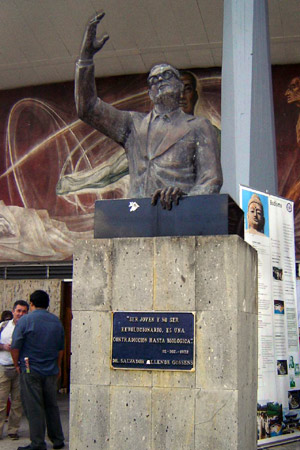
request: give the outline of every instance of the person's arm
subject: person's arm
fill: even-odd
[[[19,363],[20,350],[22,349],[23,345],[24,338],[23,335],[23,328],[25,319],[25,315],[21,318],[20,318],[15,327],[12,335],[11,352],[12,357],[14,365],[18,373],[21,373],[21,371]]]
[[[196,139],[195,166],[196,176],[195,185],[189,193],[189,195],[214,194],[219,192],[223,183],[223,179],[218,144],[216,134],[210,122],[206,119],[202,119],[199,129],[196,130]]]
[[[131,114],[126,111],[121,111],[106,103],[97,97],[94,70],[94,64],[93,59],[95,54],[102,49],[109,36],[105,35],[100,39],[96,38],[97,26],[104,16],[104,13],[98,14],[89,21],[85,31],[79,58],[76,63],[75,82],[75,99],[77,111],[79,118],[85,122],[120,144],[124,145],[127,138],[130,132],[131,121]]]
[[[0,351],[10,351],[11,349],[11,345],[9,344],[0,344]]]
[[[15,348],[11,350],[11,353],[13,361],[15,367],[17,372],[20,373],[19,360],[19,353],[20,353],[19,349]]]
[[[0,343],[0,351],[10,351],[11,347],[10,344],[8,344]],[[0,340],[1,338],[1,334],[5,328],[8,322],[9,321],[3,321],[5,322],[1,322],[0,327]],[[0,232],[1,230],[1,216],[0,218]],[[0,235],[1,237],[1,232]]]
[[[58,380],[61,376],[61,367],[64,351],[65,350],[60,350],[58,354],[57,364],[58,364],[59,371],[58,376]]]
[[[0,351],[10,351],[11,349],[11,345],[9,344],[0,343]],[[0,326],[0,337],[1,339],[1,334],[2,332],[5,328],[8,322],[9,321],[4,321],[6,322],[2,322]],[[1,229],[1,217],[0,219],[0,231]],[[1,232],[0,234],[1,236]]]

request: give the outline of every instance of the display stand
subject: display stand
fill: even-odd
[[[125,449],[144,449],[254,450],[256,446],[257,339],[257,282],[256,277],[257,259],[256,252],[237,235],[225,236],[147,237],[97,239],[78,242],[74,255],[71,391],[70,426],[70,449]],[[112,312],[128,312],[127,317],[140,317],[141,313],[162,317],[181,317],[180,313],[194,313],[195,319],[194,354],[193,367],[186,370],[174,370],[171,363],[166,369],[148,370],[136,368],[118,369],[112,367],[111,353],[114,334],[112,327]],[[157,351],[182,349],[181,344],[168,345],[157,344]],[[134,323],[137,337],[144,336]],[[179,357],[170,353],[170,362]],[[181,338],[186,330],[180,329]],[[169,323],[174,332],[174,323]]]

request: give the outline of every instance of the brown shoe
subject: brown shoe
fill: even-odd
[[[16,432],[15,434],[8,434],[8,437],[13,440],[19,440],[19,436]]]

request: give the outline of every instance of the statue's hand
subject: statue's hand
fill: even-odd
[[[163,209],[166,209],[171,210],[172,208],[172,203],[173,203],[178,206],[179,200],[183,195],[186,195],[180,188],[171,186],[171,187],[166,188],[162,189],[157,189],[152,196],[151,204],[154,206],[160,198],[161,205]]]
[[[109,35],[104,35],[101,39],[97,39],[96,35],[98,23],[101,21],[105,14],[104,12],[99,13],[90,20],[87,25],[83,39],[81,48],[80,57],[81,60],[88,60],[93,59],[93,56],[104,46],[105,42],[109,39]]]

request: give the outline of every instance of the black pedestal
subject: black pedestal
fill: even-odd
[[[188,196],[181,199],[178,206],[173,206],[171,211],[162,209],[161,205],[151,206],[151,198],[135,199],[101,200],[95,202],[95,213],[94,238],[146,237],[165,236],[217,235],[237,234],[244,238],[244,213],[228,194],[215,194],[213,195]]]

